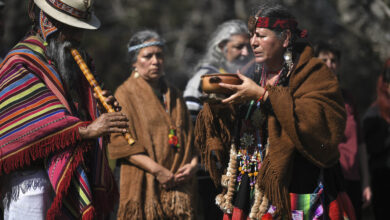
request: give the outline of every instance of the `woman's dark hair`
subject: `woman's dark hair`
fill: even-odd
[[[130,39],[127,45],[127,48],[137,45],[143,44],[145,42],[153,39],[157,41],[164,42],[164,41],[160,35],[156,32],[151,30],[144,30],[142,31],[136,32]],[[128,60],[130,64],[130,65],[132,69],[132,65],[137,61],[137,57],[139,53],[140,49],[139,49],[129,52],[128,53]]]
[[[337,60],[340,60],[341,56],[341,52],[339,48],[340,48],[337,44],[332,41],[318,41],[314,47],[314,52],[316,57],[318,57],[321,52],[326,53],[331,53],[335,55]]]
[[[295,19],[295,17],[291,14],[287,8],[282,5],[281,4],[268,1],[261,3],[254,8],[251,12],[251,15],[257,17],[271,17],[289,19]]]

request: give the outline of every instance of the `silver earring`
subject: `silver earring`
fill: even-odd
[[[291,50],[287,48],[287,50],[285,52],[283,57],[287,65],[290,66],[292,65],[292,54]]]
[[[285,61],[286,67],[287,65],[288,71],[287,76],[290,75],[293,68],[293,63],[292,52],[291,47],[288,47],[285,52],[283,56],[283,57]]]
[[[134,78],[138,78],[139,76],[138,70],[135,68],[133,72],[134,74]]]

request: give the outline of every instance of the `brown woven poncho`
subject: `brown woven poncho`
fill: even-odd
[[[288,189],[293,171],[295,153],[298,152],[311,162],[319,167],[327,168],[337,163],[339,156],[337,146],[343,134],[345,125],[345,113],[343,101],[336,77],[319,59],[313,58],[312,47],[306,46],[301,53],[299,60],[294,70],[291,74],[288,87],[268,86],[269,97],[274,113],[268,116],[269,145],[267,154],[262,163],[257,180],[259,187],[276,207],[279,214],[290,216],[290,202]],[[203,162],[208,169],[215,182],[219,185],[221,176],[228,164],[231,137],[233,129],[233,122],[236,116],[235,107],[231,106],[226,109],[213,109],[206,103],[203,109],[198,116],[195,132],[195,144],[200,150]],[[222,168],[218,170],[215,158],[221,162]]]
[[[181,95],[178,90],[167,84],[168,88],[166,94],[167,99],[168,113],[155,94],[153,90],[145,80],[140,77],[136,78],[133,73],[116,91],[115,96],[122,107],[122,112],[128,116],[129,120],[129,129],[132,137],[136,139],[135,145],[130,146],[122,136],[117,134],[111,136],[111,142],[109,145],[109,151],[110,157],[116,159],[121,158],[128,162],[123,163],[121,167],[120,184],[120,202],[118,214],[118,219],[192,219],[194,205],[193,191],[194,187],[193,183],[188,183],[172,190],[167,191],[161,188],[158,182],[153,175],[131,164],[128,160],[129,156],[136,154],[145,154],[158,163],[174,173],[183,165],[190,162],[194,155],[192,146],[193,140],[192,134],[193,130],[189,115]],[[168,141],[168,136],[170,125],[175,125],[180,145],[179,149],[169,146]]]

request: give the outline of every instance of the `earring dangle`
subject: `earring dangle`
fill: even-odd
[[[139,76],[139,74],[137,68],[136,68],[133,70],[134,78],[138,78]]]
[[[287,47],[285,52],[283,56],[283,57],[285,61],[285,63],[288,69],[288,71],[287,75],[290,75],[293,68],[293,62],[292,47],[290,46],[288,47]]]
[[[284,59],[286,63],[289,67],[292,65],[292,53],[290,48],[287,48],[283,56]]]

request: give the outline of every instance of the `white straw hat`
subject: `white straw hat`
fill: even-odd
[[[92,10],[92,0],[34,0],[34,3],[48,15],[58,21],[67,25],[79,28],[85,29],[89,29],[94,30],[100,28],[100,22],[98,18],[97,18]]]

